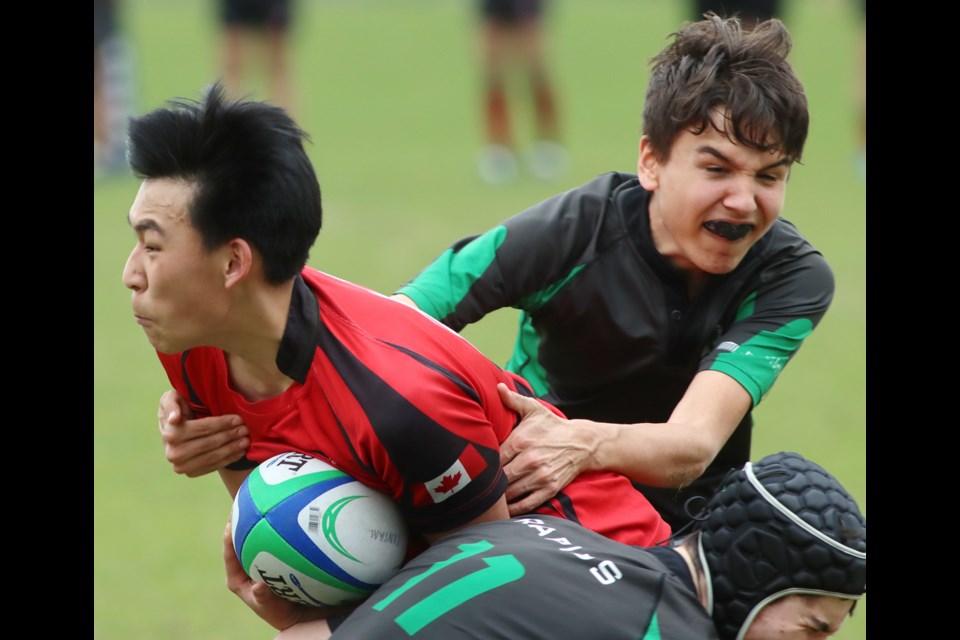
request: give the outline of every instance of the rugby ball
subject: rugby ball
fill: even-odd
[[[233,503],[231,522],[232,543],[241,564],[252,580],[267,584],[275,594],[294,602],[314,606],[332,606],[352,603],[364,599],[401,567],[407,548],[407,531],[397,506],[388,496],[365,485],[354,478],[319,459],[302,453],[288,452],[273,457],[262,463],[244,480]]]

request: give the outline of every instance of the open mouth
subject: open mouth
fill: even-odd
[[[734,224],[727,222],[716,220],[711,220],[703,224],[703,227],[713,234],[728,240],[733,241],[741,239],[747,236],[754,227],[750,224]]]

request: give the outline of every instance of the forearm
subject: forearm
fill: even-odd
[[[723,373],[704,371],[697,375],[666,423],[615,424],[579,419],[567,420],[550,411],[538,401],[510,391],[503,383],[497,387],[505,406],[517,412],[522,420],[500,447],[501,461],[510,480],[507,495],[512,513],[533,503],[533,499],[554,495],[580,474],[589,471],[610,471],[619,473],[638,483],[662,487],[684,487],[702,475],[721,449],[751,406],[750,395],[734,380]]]
[[[689,484],[703,473],[719,451],[717,443],[704,436],[703,429],[693,425],[672,423],[648,423],[626,424],[602,423],[583,420],[573,420],[571,426],[583,431],[584,442],[592,442],[593,453],[586,462],[590,470],[605,470],[620,473],[636,482],[652,486],[667,487],[681,487]]]
[[[235,498],[240,487],[247,476],[251,473],[252,469],[242,470],[238,470],[220,469],[218,472],[231,498]]]
[[[595,452],[592,457],[595,468],[618,472],[639,483],[662,487],[684,487],[704,473],[752,406],[750,396],[738,382],[723,373],[705,370],[696,376],[666,423],[609,424],[577,420],[571,421],[586,432],[583,437],[594,442]]]
[[[518,499],[521,507],[533,501],[525,496],[529,492],[542,489],[533,496],[540,499],[545,493],[553,495],[582,473],[592,471],[617,472],[639,483],[665,487],[685,486],[701,475],[720,449],[732,430],[726,428],[726,421],[714,423],[705,418],[677,420],[664,424],[643,423],[619,424],[560,417],[535,400],[509,391],[502,383],[498,387],[505,405],[519,413],[522,420],[500,447],[501,461],[510,480],[506,496],[514,513]]]
[[[331,636],[331,629],[326,619],[312,621],[299,623],[282,631],[273,640],[325,640]]]

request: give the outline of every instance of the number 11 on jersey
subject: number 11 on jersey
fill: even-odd
[[[483,559],[487,566],[462,577],[440,588],[396,616],[394,621],[409,634],[413,635],[436,619],[475,597],[521,578],[525,573],[524,566],[511,554],[490,556]],[[456,563],[491,550],[495,547],[487,541],[458,545],[460,552],[446,560],[435,563],[423,573],[411,578],[387,597],[373,606],[374,610],[383,611],[395,600],[407,591],[431,576]]]

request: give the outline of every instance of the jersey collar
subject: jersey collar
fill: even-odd
[[[299,274],[295,278],[287,322],[277,355],[276,362],[279,369],[285,375],[301,384],[305,383],[316,349],[317,342],[316,337],[320,322],[318,301],[314,293]]]

